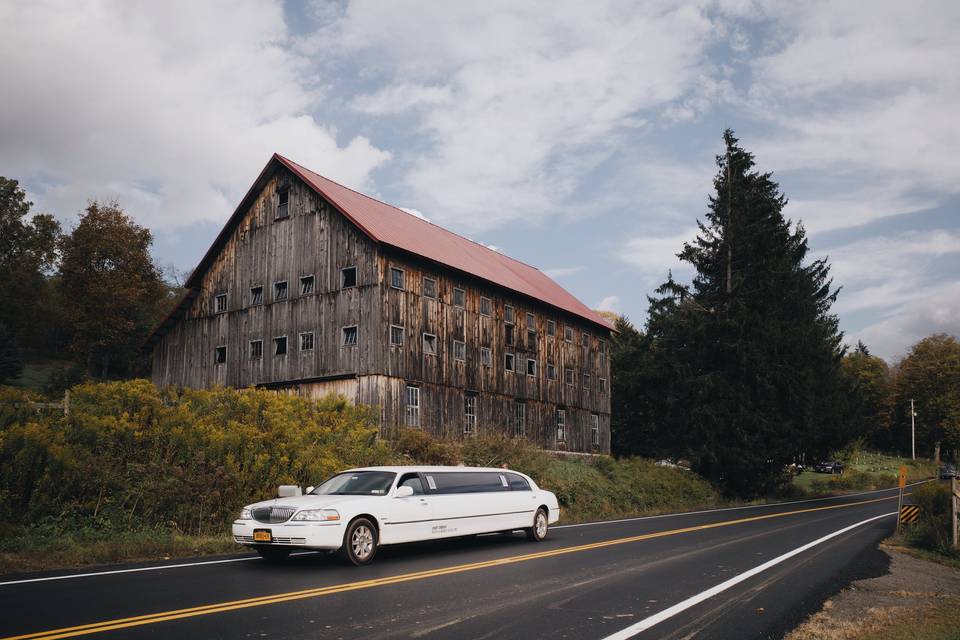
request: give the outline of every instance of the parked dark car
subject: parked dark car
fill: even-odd
[[[819,463],[815,467],[815,471],[822,473],[839,474],[843,472],[844,466],[842,462],[836,461],[824,461]]]
[[[939,479],[951,479],[957,477],[957,471],[955,466],[951,464],[947,464],[940,467],[939,472]]]

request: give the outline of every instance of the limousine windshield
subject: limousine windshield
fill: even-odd
[[[335,475],[314,489],[310,494],[315,495],[370,495],[379,496],[386,495],[389,491],[396,474],[392,472],[374,471],[356,471]]]

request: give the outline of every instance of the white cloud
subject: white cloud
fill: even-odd
[[[840,314],[866,310],[897,309],[905,310],[916,300],[929,296],[929,283],[933,277],[932,268],[937,258],[960,253],[960,232],[939,230],[926,232],[906,232],[897,236],[869,238],[826,252],[835,281],[845,287],[833,309]]]
[[[890,215],[914,211],[918,202],[929,207],[960,191],[960,129],[956,125],[956,114],[960,108],[960,49],[960,4],[952,2],[909,3],[871,0],[862,1],[767,5],[763,6],[777,26],[777,36],[767,41],[752,65],[752,83],[739,109],[768,124],[768,133],[749,145],[765,165],[780,171],[798,170],[813,173],[804,199],[817,201],[830,191],[823,206],[824,229],[854,226]],[[869,191],[883,196],[858,202],[829,186],[842,176],[848,192]],[[848,215],[832,216],[836,208]]]
[[[616,313],[619,313],[620,305],[620,297],[615,295],[611,295],[603,298],[595,307],[596,310],[603,311],[608,311]]]
[[[401,210],[425,221],[429,221],[429,219],[420,211],[416,209],[412,208],[403,207],[399,207]]]
[[[848,344],[856,344],[857,340],[862,340],[873,352],[891,363],[904,356],[911,345],[923,338],[934,333],[946,333],[960,337],[960,282],[950,282],[937,287],[921,289],[921,294],[893,313],[859,331],[851,334],[848,339]]]
[[[388,77],[387,88],[358,100],[356,107],[368,111],[415,109],[420,127],[431,144],[427,152],[415,158],[404,179],[420,206],[431,210],[441,222],[479,231],[495,227],[519,216],[534,221],[554,215],[585,180],[584,176],[622,143],[622,136],[646,123],[645,111],[655,112],[674,102],[714,91],[715,82],[703,72],[706,48],[712,36],[711,23],[700,8],[662,3],[638,6],[615,3],[502,2],[480,4],[399,2],[395,3],[358,2],[350,4],[335,29],[337,46],[344,56],[358,57],[372,67],[371,73]]]
[[[681,281],[692,275],[692,268],[685,263],[681,263],[676,256],[683,248],[684,243],[692,241],[698,232],[696,228],[690,228],[685,231],[667,236],[640,236],[629,239],[619,254],[620,259],[637,267],[647,283],[654,283],[658,284],[666,278],[668,271],[672,271],[676,279]]]
[[[547,269],[543,269],[542,272],[549,277],[553,279],[562,278],[566,276],[581,272],[585,267],[581,265],[582,266],[564,267],[553,268]]]
[[[7,2],[0,5],[0,57],[5,61],[4,78],[7,88],[0,116],[0,173],[28,182],[38,209],[66,215],[76,212],[91,198],[118,198],[131,215],[155,228],[174,227],[200,220],[222,220],[233,208],[273,151],[278,151],[337,180],[356,187],[369,187],[370,172],[391,157],[362,136],[340,144],[335,130],[307,114],[322,95],[308,76],[309,62],[284,45],[289,41],[281,2],[128,3],[122,2],[75,3]]]

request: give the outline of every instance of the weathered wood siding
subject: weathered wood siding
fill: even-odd
[[[377,335],[379,278],[375,245],[342,216],[285,169],[271,178],[253,203],[202,280],[200,292],[184,318],[164,336],[154,351],[153,378],[156,383],[203,387],[219,384],[237,387],[331,375],[369,373],[372,369],[372,336]],[[276,219],[278,187],[289,189],[289,218]],[[357,287],[340,288],[341,268],[357,266]],[[342,328],[357,325],[359,337],[355,346],[342,346]],[[299,333],[314,332],[314,349],[300,351]],[[314,276],[314,293],[300,295],[300,277]],[[287,300],[275,301],[273,287],[278,281],[287,281]],[[275,356],[273,339],[287,336],[287,356]],[[263,357],[250,358],[250,340],[263,340]],[[228,311],[216,314],[215,296],[226,293]],[[263,304],[251,304],[251,287],[263,286]],[[226,363],[214,363],[217,346],[227,347]]]
[[[525,403],[525,436],[542,447],[581,451],[610,452],[609,332],[582,319],[409,254],[378,245],[286,169],[279,169],[263,186],[201,280],[200,289],[185,315],[162,337],[154,349],[153,378],[157,384],[205,387],[216,385],[287,387],[289,392],[317,397],[333,392],[380,407],[382,427],[387,431],[405,423],[405,386],[421,387],[420,423],[423,428],[441,437],[460,438],[465,430],[464,394],[476,394],[476,433],[516,435],[515,404]],[[357,287],[341,288],[341,268],[357,266]],[[278,191],[286,189],[289,196],[289,217],[277,219]],[[514,344],[507,345],[505,307],[513,307]],[[343,327],[358,327],[357,345],[343,346]],[[557,439],[557,408],[566,411],[566,438]],[[391,266],[403,269],[404,288],[391,287]],[[299,334],[313,331],[314,349],[300,351]],[[287,336],[287,355],[274,356],[274,337]],[[274,283],[287,281],[287,300],[274,301]],[[437,337],[437,353],[424,353],[424,333]],[[300,294],[300,277],[314,276],[314,292]],[[436,280],[437,298],[424,296],[424,277]],[[250,358],[250,340],[263,340],[263,357]],[[591,443],[591,415],[599,416],[599,444]],[[391,326],[403,327],[403,345],[391,345]],[[252,304],[251,288],[263,286],[263,304]],[[465,359],[454,358],[454,341],[465,342]],[[227,294],[227,310],[218,314],[215,297]],[[215,363],[215,350],[226,346],[226,363]],[[454,304],[454,289],[464,290],[464,306]],[[481,363],[481,348],[490,348],[490,366]],[[481,298],[490,299],[490,315],[481,314]],[[515,371],[506,371],[505,356],[513,353]],[[527,359],[536,362],[535,375],[527,375]],[[527,330],[535,331],[534,343],[528,346]],[[555,335],[548,335],[548,322],[555,323]],[[573,370],[573,384],[567,384],[567,370]],[[565,340],[566,328],[572,328],[572,341]],[[549,379],[549,364],[555,368],[555,379]]]

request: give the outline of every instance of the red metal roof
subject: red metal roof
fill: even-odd
[[[374,241],[401,249],[525,295],[609,329],[613,328],[605,318],[585,305],[538,269],[454,233],[402,210],[348,188],[311,171],[276,153],[275,158],[297,175],[340,211]]]
[[[144,348],[153,345],[188,307],[200,285],[200,279],[213,262],[241,219],[247,205],[256,195],[269,175],[273,164],[277,161],[289,169],[334,206],[375,242],[398,248],[530,297],[611,330],[616,330],[604,317],[592,310],[536,268],[509,257],[392,206],[343,186],[275,153],[260,174],[184,285],[186,292],[177,305],[154,328],[144,343]]]

